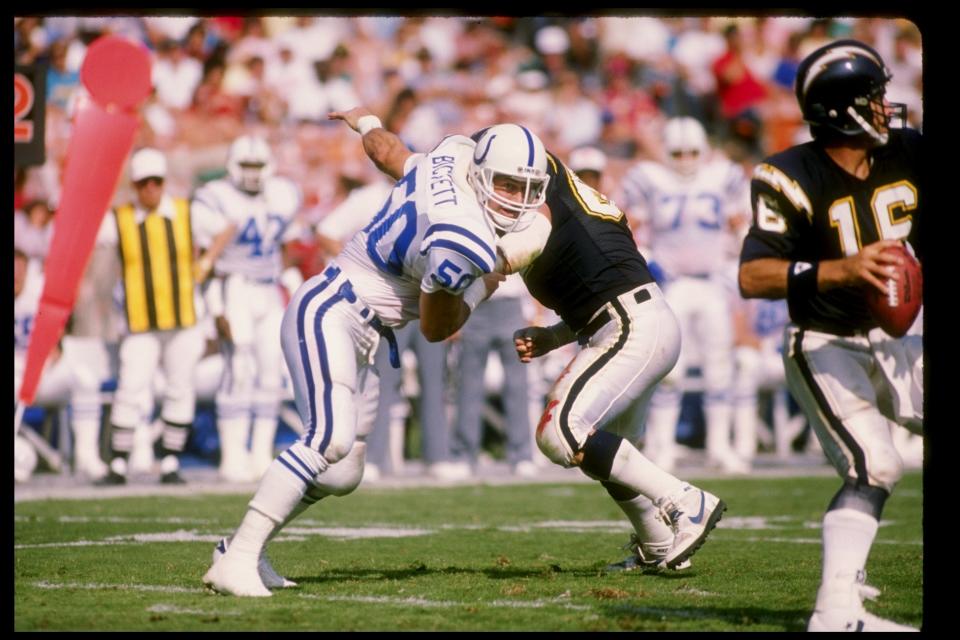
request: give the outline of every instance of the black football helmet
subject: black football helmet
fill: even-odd
[[[878,53],[867,45],[855,40],[846,39],[836,41],[820,48],[807,56],[799,66],[796,79],[795,92],[805,121],[809,123],[814,137],[821,137],[826,132],[848,136],[867,135],[880,146],[887,143],[891,123],[902,127],[906,120],[906,104],[884,103],[886,86],[892,77]]]

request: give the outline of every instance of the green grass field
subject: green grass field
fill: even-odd
[[[269,548],[274,567],[300,585],[263,599],[236,598],[206,592],[201,581],[217,538],[232,533],[244,511],[248,495],[208,495],[20,502],[15,505],[15,630],[196,631],[362,630],[367,631],[602,631],[633,630],[802,631],[812,606],[820,577],[820,518],[839,481],[831,477],[703,480],[698,484],[722,497],[730,508],[688,570],[670,574],[604,573],[604,565],[622,559],[629,532],[624,517],[599,486],[588,484],[541,484],[395,489],[362,487],[350,497],[324,499],[292,524]],[[868,583],[882,589],[881,599],[866,606],[876,614],[917,627],[922,623],[922,476],[907,474],[889,501],[868,565]]]

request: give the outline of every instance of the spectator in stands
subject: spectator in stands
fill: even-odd
[[[42,199],[36,199],[26,204],[23,210],[14,212],[14,247],[20,250],[30,259],[44,262],[48,253],[53,230],[52,222],[54,213],[47,201]]]
[[[735,24],[730,24],[723,31],[728,50],[713,63],[713,70],[717,80],[717,89],[721,115],[725,122],[726,138],[740,146],[749,155],[759,155],[761,151],[762,135],[762,123],[759,107],[768,94],[765,88],[754,76],[747,65],[744,56],[744,43],[740,28]]]

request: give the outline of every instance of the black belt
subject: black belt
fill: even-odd
[[[377,332],[381,336],[387,340],[389,347],[389,360],[392,367],[396,369],[401,368],[401,364],[397,340],[393,329],[384,325],[378,316],[374,315],[369,323]],[[351,282],[347,281],[340,287],[340,293],[347,301],[352,303],[357,301],[357,297],[353,291]],[[340,268],[334,265],[330,265],[324,270],[323,274],[328,280],[332,280],[338,276],[341,272]],[[365,318],[374,312],[365,307],[361,311],[361,316]]]
[[[591,320],[577,335],[578,344],[582,346],[586,344],[592,336],[612,319],[609,311],[604,310]],[[644,303],[652,298],[649,290],[644,288],[636,291],[633,297],[638,304]]]
[[[389,327],[385,326],[376,315],[369,323],[381,336],[387,340],[389,348],[389,360],[392,367],[396,369],[401,368],[401,364],[397,340],[394,331]]]

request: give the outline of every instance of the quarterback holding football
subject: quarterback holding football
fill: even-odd
[[[855,40],[839,40],[815,50],[798,67],[795,91],[804,118],[814,139],[768,158],[754,169],[751,188],[754,222],[742,246],[739,285],[744,298],[787,299],[791,321],[784,330],[783,356],[788,386],[813,426],[825,453],[844,481],[824,515],[822,580],[808,631],[906,631],[912,629],[867,613],[861,600],[878,596],[879,590],[864,583],[866,560],[876,535],[884,504],[903,472],[903,463],[893,444],[892,432],[897,423],[919,434],[922,429],[922,335],[906,333],[920,308],[919,271],[912,258],[923,201],[920,186],[921,136],[916,130],[893,127],[895,120],[905,121],[905,105],[890,104],[884,96],[891,74],[876,51]]]

